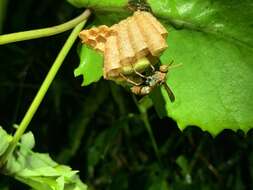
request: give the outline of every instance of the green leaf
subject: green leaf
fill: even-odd
[[[165,0],[161,1],[153,0],[148,0],[148,2],[152,8],[152,10],[156,16],[162,18],[175,26],[189,30],[192,30],[192,32],[199,32],[203,34],[212,35],[217,38],[218,37],[226,41],[231,41],[236,44],[237,43],[248,46],[252,48],[253,46],[253,39],[251,36],[253,35],[252,22],[252,14],[253,16],[252,2],[251,0],[241,1],[239,4],[237,0],[225,0],[221,1],[217,0],[183,0],[177,1]]]
[[[93,82],[97,82],[103,75],[103,59],[102,55],[98,53],[94,50],[90,48],[86,45],[81,45],[81,46],[79,54],[80,58],[80,62],[79,66],[75,69],[74,74],[75,76],[79,76],[82,75],[83,77],[83,81],[82,86],[86,86],[92,83]]]
[[[183,63],[182,67],[172,70],[169,74],[167,82],[175,93],[176,99],[175,103],[171,103],[165,91],[162,91],[166,104],[167,115],[175,119],[182,130],[189,125],[195,125],[214,134],[218,133],[223,129],[227,128],[235,130],[240,129],[247,131],[252,127],[253,119],[253,104],[252,100],[253,94],[253,87],[252,83],[253,79],[253,38],[248,37],[253,35],[253,29],[252,25],[253,11],[251,1],[244,1],[239,3],[235,1],[181,1],[173,5],[176,9],[179,15],[174,12],[169,7],[168,1],[150,1],[152,5],[156,5],[156,11],[162,15],[168,17],[172,17],[186,24],[182,30],[178,30],[168,27],[169,33],[168,41],[169,47],[161,57],[162,63],[169,63],[172,59],[177,63]]]
[[[30,132],[23,135],[21,139],[19,146],[10,157],[7,162],[7,163],[1,172],[5,173],[4,174],[12,176],[18,180],[28,185],[34,189],[41,190],[86,190],[87,186],[81,182],[77,174],[78,171],[74,171],[69,167],[64,165],[60,165],[51,159],[48,154],[35,153],[31,150],[35,145],[34,135]],[[6,139],[6,135],[8,139],[4,141],[8,142],[10,137],[0,126],[0,137],[1,141],[0,146],[0,150],[2,150],[2,139]]]
[[[2,156],[7,149],[12,139],[12,137],[6,133],[6,132],[1,126],[0,129],[0,156]]]

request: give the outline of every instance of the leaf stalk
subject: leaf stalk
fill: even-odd
[[[41,29],[38,29],[20,32],[12,33],[10,34],[0,35],[0,45],[2,45],[15,42],[29,40],[34,39],[51,36],[54,35],[64,32],[73,28],[78,24],[84,20],[88,18],[91,13],[92,12],[88,9],[86,9],[82,14],[75,18],[69,21],[59,25],[54,26]]]

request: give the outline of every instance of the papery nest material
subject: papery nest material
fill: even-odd
[[[96,50],[102,52],[104,55],[104,78],[109,79],[118,77],[121,71],[124,66],[132,65],[141,58],[151,55],[156,57],[160,55],[167,47],[166,39],[168,32],[162,25],[151,13],[143,11],[136,11],[133,15],[129,17],[110,27],[103,25],[86,30],[81,31],[79,35],[83,43],[87,44]]]

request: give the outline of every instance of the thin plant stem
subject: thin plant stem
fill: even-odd
[[[0,35],[0,45],[16,42],[21,41],[29,40],[39,38],[46,37],[58,34],[71,29],[75,27],[76,25],[84,20],[86,20],[91,13],[92,12],[88,9],[86,9],[82,14],[75,18],[65,23],[55,26],[45,28],[26,31],[13,33],[10,34]]]
[[[80,23],[75,27],[65,43],[54,62],[48,73],[41,86],[34,99],[25,115],[20,124],[14,135],[13,139],[10,144],[10,145],[4,155],[0,160],[0,164],[4,164],[8,158],[12,153],[21,137],[22,136],[33,117],[42,101],[49,87],[63,62],[65,58],[75,41],[78,36],[79,33],[82,29],[87,19],[86,17],[86,20]]]
[[[144,125],[146,129],[147,130],[150,137],[151,142],[157,158],[159,162],[160,163],[161,163],[160,156],[158,149],[158,147],[152,131],[152,130],[148,117],[147,112],[143,112],[142,114],[141,112],[141,117],[144,123]]]
[[[141,115],[140,115],[146,129],[149,135],[154,151],[157,158],[160,164],[161,164],[160,154],[159,153],[157,144],[154,136],[152,130],[150,123],[148,118],[147,109],[140,106],[135,96],[134,95],[132,96],[135,103],[140,112]]]

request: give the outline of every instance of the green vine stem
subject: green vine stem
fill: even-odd
[[[86,19],[75,27],[65,43],[54,62],[48,73],[41,86],[34,99],[25,115],[20,124],[17,130],[14,135],[13,139],[10,144],[10,145],[0,161],[0,165],[5,163],[8,159],[9,155],[11,155],[21,137],[22,136],[33,117],[36,112],[46,93],[55,76],[57,73],[65,58],[75,41],[78,36],[79,32],[81,31],[85,24],[89,15],[90,14],[86,14]]]
[[[142,112],[141,115],[141,119],[143,120],[144,124],[145,127],[148,132],[148,134],[149,134],[152,145],[155,152],[155,154],[160,164],[161,164],[160,154],[159,153],[157,144],[154,136],[152,130],[151,126],[149,121],[147,112],[145,111],[146,112]]]
[[[149,135],[154,151],[157,158],[160,164],[161,164],[161,161],[159,152],[157,144],[154,136],[152,130],[148,117],[147,110],[150,106],[152,106],[148,98],[143,98],[142,104],[138,102],[135,96],[133,94],[132,96],[134,101],[140,113],[140,116]]]
[[[11,43],[15,42],[22,41],[39,38],[46,37],[61,33],[65,31],[69,30],[73,28],[79,23],[86,19],[91,13],[92,12],[88,9],[86,9],[82,14],[75,18],[65,23],[55,26],[41,29],[37,29],[33,30],[20,32],[2,35],[0,35],[0,45]]]

